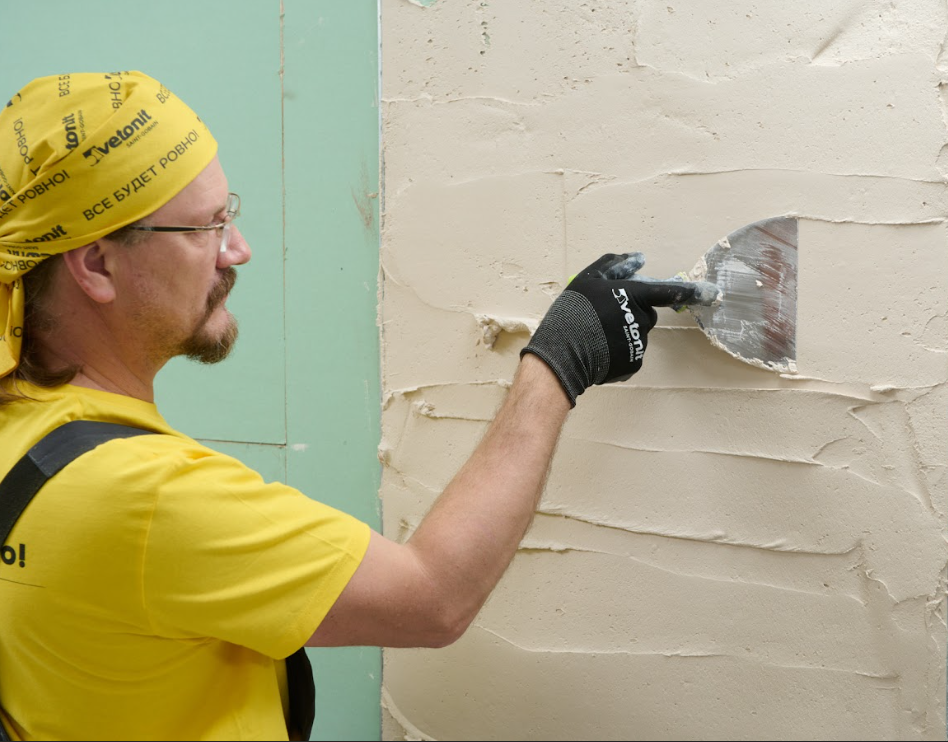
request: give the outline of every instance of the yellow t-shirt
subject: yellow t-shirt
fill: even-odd
[[[238,461],[210,449],[170,428],[152,404],[118,395],[69,386],[50,391],[22,385],[35,400],[0,407],[0,477],[4,476],[32,445],[57,426],[76,419],[116,422],[165,433],[108,442],[75,460],[46,484],[18,521],[0,555],[0,699],[7,728],[22,739],[287,739],[280,676],[286,677],[283,659],[301,647],[316,629],[361,562],[371,533],[366,525],[283,484],[269,483]]]

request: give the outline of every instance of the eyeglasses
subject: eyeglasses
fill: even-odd
[[[198,227],[192,226],[136,226],[130,227],[131,230],[138,231],[162,233],[179,233],[219,231],[221,235],[220,252],[226,252],[232,223],[240,215],[240,197],[235,193],[229,193],[225,209],[224,221],[216,224]]]

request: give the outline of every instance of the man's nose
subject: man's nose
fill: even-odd
[[[227,249],[218,254],[217,268],[226,268],[235,265],[242,265],[247,263],[251,258],[251,248],[236,225],[231,225],[228,237]]]

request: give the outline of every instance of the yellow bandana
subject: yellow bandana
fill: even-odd
[[[92,242],[157,210],[183,189],[213,160],[218,146],[205,125],[190,108],[157,81],[138,71],[105,74],[85,73],[38,78],[26,86],[0,111],[0,378],[12,372],[19,362],[24,314],[24,295],[21,277],[46,258]]]

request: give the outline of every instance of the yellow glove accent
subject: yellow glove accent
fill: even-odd
[[[683,281],[690,281],[691,279],[686,272],[678,272],[675,277],[679,278]],[[682,313],[688,308],[685,306],[678,306],[673,308],[676,313]]]

